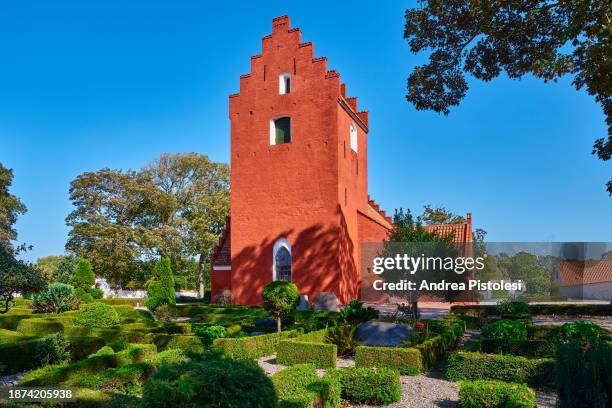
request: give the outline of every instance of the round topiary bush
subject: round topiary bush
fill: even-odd
[[[294,283],[287,281],[273,281],[264,287],[262,295],[265,310],[269,312],[273,317],[277,319],[277,329],[279,333],[281,330],[281,320],[289,315],[295,310],[299,303],[299,291],[297,287]]]
[[[526,340],[528,333],[526,325],[523,321],[517,320],[502,319],[487,325],[483,328],[482,337],[486,339],[497,340],[501,340],[509,342],[514,342]]]
[[[556,343],[563,344],[575,341],[583,345],[592,345],[598,343],[604,331],[600,326],[595,323],[588,321],[575,321],[577,322],[566,323],[561,326],[555,336]]]
[[[99,302],[96,302],[85,305],[83,309],[76,313],[74,320],[74,324],[87,327],[108,327],[118,325],[120,322],[119,317],[115,309],[108,305]]]
[[[198,358],[185,362],[163,365],[153,374],[149,378],[145,384],[141,404],[142,408],[161,408],[179,406],[185,408],[208,407],[246,408],[255,407],[276,407],[276,395],[272,382],[254,362],[234,360],[218,354],[208,353]]]

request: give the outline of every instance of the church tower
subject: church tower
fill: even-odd
[[[313,44],[301,41],[300,29],[290,27],[289,16],[273,19],[272,34],[262,38],[262,54],[251,57],[251,72],[240,77],[240,92],[229,97],[229,113],[231,124],[231,214],[225,235],[221,239],[212,260],[212,283],[213,297],[223,289],[231,290],[235,304],[261,304],[261,293],[264,286],[275,279],[291,280],[311,302],[322,292],[334,292],[342,304],[358,297],[360,281],[359,264],[360,228],[363,239],[382,240],[391,225],[390,219],[368,199],[367,179],[368,112],[358,110],[357,98],[347,96],[347,89],[337,72],[329,70],[326,58],[315,58]]]

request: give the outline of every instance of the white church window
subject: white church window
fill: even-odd
[[[287,94],[291,92],[291,74],[289,73],[284,73],[279,76],[279,94]]]
[[[273,247],[273,280],[275,281],[280,280],[291,281],[291,270],[292,266],[291,247],[288,241],[284,238],[280,238],[275,243]]]
[[[356,152],[358,151],[358,142],[357,131],[356,127],[352,124],[350,126],[350,145],[352,150]]]
[[[282,144],[291,142],[291,121],[290,117],[279,117],[270,121],[270,144],[273,145]]]

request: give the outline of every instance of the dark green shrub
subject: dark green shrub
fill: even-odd
[[[161,366],[149,378],[144,386],[141,408],[174,407],[195,408],[197,407],[256,408],[276,406],[276,395],[272,382],[254,362],[239,361],[215,354],[206,354],[199,359]]]
[[[612,376],[612,346],[608,343],[601,343],[585,347],[577,340],[569,343],[559,345],[557,352],[555,369],[556,373],[556,382],[560,408],[600,408],[609,407],[612,402],[611,386]]]
[[[157,346],[158,350],[178,349],[187,350],[191,350],[197,352],[202,352],[204,349],[203,341],[200,337],[192,335],[166,334],[158,333],[160,334],[153,334],[147,335],[147,339]]]
[[[332,344],[316,343],[292,340],[284,340],[279,343],[277,347],[277,359],[278,363],[286,365],[291,365],[308,363],[314,365],[318,368],[332,368],[336,366],[337,350],[336,345]]]
[[[153,270],[153,279],[148,283],[146,305],[151,311],[155,311],[159,306],[165,304],[174,306],[176,303],[175,289],[174,280],[171,268],[170,260],[167,258],[163,258],[155,263]]]
[[[92,269],[91,263],[85,259],[78,259],[74,271],[74,275],[72,279],[71,284],[76,288],[81,288],[86,290],[92,287],[95,283],[95,275]]]
[[[265,310],[269,312],[273,317],[277,319],[277,331],[281,333],[281,321],[290,315],[295,310],[299,303],[299,292],[297,287],[294,283],[287,281],[273,281],[264,287],[262,295]]]
[[[11,373],[29,370],[36,367],[35,352],[36,349],[41,340],[39,339],[33,339],[0,345],[0,366],[4,366],[4,373]]]
[[[529,304],[524,302],[516,301],[511,301],[509,302],[503,302],[497,305],[497,311],[503,316],[513,316],[520,317],[529,315]]]
[[[293,331],[284,331],[280,333],[274,333],[256,336],[237,338],[224,338],[213,341],[213,348],[227,356],[238,359],[253,359],[270,355],[276,352],[278,345],[281,340],[292,338],[299,334]]]
[[[55,284],[49,284],[46,289],[32,296],[33,306],[37,311],[47,313],[59,313],[78,308],[78,301],[75,295],[73,287],[66,284],[59,283]]]
[[[528,306],[530,315],[547,315],[570,316],[612,316],[612,304],[583,305],[579,304],[532,304]],[[455,305],[450,308],[452,313],[460,315],[469,315],[481,317],[486,317],[493,316],[499,313],[497,309],[497,305],[479,305],[473,306]]]
[[[506,354],[510,354],[516,356],[520,356],[536,358],[550,357],[554,357],[555,353],[555,343],[550,340],[537,339],[512,342],[508,342],[504,340],[483,339],[479,341],[479,347],[474,351],[480,351],[485,353]]]
[[[47,335],[55,333],[62,333],[64,330],[64,325],[61,320],[49,318],[37,318],[35,319],[25,319],[20,321],[16,329],[19,332],[23,333],[24,335],[41,337]]]
[[[447,378],[452,381],[467,380],[497,380],[525,384],[538,388],[554,386],[554,360],[545,358],[539,359],[529,359],[524,357],[470,352],[455,352],[449,357],[446,372]]]
[[[120,322],[119,317],[115,309],[111,306],[98,302],[88,304],[75,315],[74,322],[75,325],[87,327],[109,327],[118,325]]]
[[[280,408],[305,408],[318,407],[333,408],[340,407],[340,402],[341,394],[339,378],[337,375],[327,375],[321,379],[316,373],[315,366],[310,364],[300,364],[288,368],[275,374],[271,378],[278,396]]]
[[[104,292],[100,289],[94,287],[87,289],[87,293],[89,293],[95,301],[103,298]]]
[[[340,315],[340,319],[345,322],[352,325],[357,325],[370,320],[378,318],[379,314],[377,310],[371,307],[363,308],[363,302],[357,300],[351,300],[345,308],[341,310]]]
[[[37,365],[42,366],[50,364],[58,364],[70,361],[70,352],[67,350],[70,344],[61,333],[56,333],[44,337],[37,345],[34,352],[34,357]]]
[[[356,367],[364,367],[387,368],[393,369],[398,371],[404,375],[415,375],[423,372],[425,368],[423,364],[421,352],[415,348],[383,347],[358,346],[356,349],[355,358]]]
[[[523,321],[517,320],[502,319],[489,324],[484,327],[481,336],[486,339],[499,340],[510,342],[515,342],[525,340],[527,339],[527,329],[525,324]]]
[[[465,325],[463,321],[449,317],[432,324],[439,333],[432,337],[413,347],[421,353],[421,360],[424,369],[432,369],[443,359],[447,356],[450,351],[454,348],[463,335],[465,329]],[[430,324],[435,322],[431,320]]]
[[[161,304],[156,308],[154,312],[158,319],[162,320],[162,321],[167,323],[172,321],[177,315],[176,309],[174,307],[167,304]]]
[[[493,381],[482,380],[478,381],[461,381],[459,391],[459,400],[458,404],[460,408],[534,408],[536,405],[536,397],[535,392],[523,384],[509,383],[498,381]]]
[[[73,361],[81,360],[94,353],[105,345],[105,342],[102,338],[90,336],[85,336],[81,337],[69,337],[70,345],[69,350]]]
[[[227,330],[223,326],[214,325],[210,326],[195,326],[192,331],[203,340],[201,341],[207,346],[211,346],[214,340],[227,337]]]
[[[358,368],[353,367],[336,370],[340,378],[342,393],[342,398],[352,403],[363,404],[382,405],[386,405],[394,402],[398,402],[401,398],[401,390],[400,377],[398,371],[385,368],[376,369],[368,368]]]
[[[81,303],[90,303],[94,300],[92,296],[83,289],[81,288],[75,288],[75,296],[79,299]]]
[[[359,338],[358,333],[358,326],[350,325],[341,325],[329,328],[326,333],[325,342],[336,345],[337,349],[338,355],[343,356],[347,356],[354,355],[355,349],[358,345]]]
[[[603,329],[598,325],[592,322],[586,321],[576,321],[578,322],[567,323],[563,324],[555,334],[555,340],[557,343],[566,344],[576,341],[584,346],[598,343],[604,333]]]

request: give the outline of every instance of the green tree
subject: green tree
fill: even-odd
[[[60,262],[63,257],[61,256],[47,256],[45,257],[37,258],[36,265],[39,269],[43,275],[46,281],[50,283],[54,281],[54,272],[57,267],[58,263]]]
[[[294,283],[286,281],[273,281],[264,287],[262,295],[265,310],[269,312],[277,321],[277,331],[280,332],[282,319],[287,317],[295,310],[299,303],[299,292],[297,287]]]
[[[10,193],[9,189],[12,184],[13,178],[13,173],[11,169],[7,169],[0,162],[0,244],[5,245],[7,249],[12,249],[12,241],[17,239],[17,232],[13,227],[17,220],[18,215],[24,214],[27,210],[24,204],[15,196]]]
[[[167,258],[160,259],[162,260],[157,261],[153,269],[154,278],[148,283],[147,290],[147,295],[146,306],[153,311],[158,307],[165,304],[174,306],[176,303],[174,279],[172,272],[170,260]]]
[[[70,196],[76,209],[67,217],[67,224],[71,227],[67,249],[77,255],[91,260],[95,271],[116,286],[131,284],[136,279],[142,280],[147,260],[165,257],[170,259],[173,270],[181,282],[200,280],[200,293],[203,297],[208,269],[205,264],[224,226],[229,209],[229,169],[227,165],[210,161],[207,156],[192,153],[184,154],[164,154],[140,171],[123,171],[104,169],[94,173],[84,173],[71,183]],[[193,259],[198,261],[198,271],[193,268]]]
[[[85,259],[79,259],[77,262],[74,275],[72,282],[72,286],[76,289],[78,288],[86,291],[90,289],[95,283],[95,275],[92,269],[91,263]]]
[[[0,314],[7,313],[14,304],[14,299],[17,293],[26,294],[34,293],[44,289],[47,284],[42,274],[38,268],[26,262],[16,259],[12,248],[8,248],[5,243],[0,243]]]
[[[470,0],[460,2],[451,0],[423,0],[420,7],[406,11],[404,37],[413,53],[429,52],[429,63],[415,67],[409,77],[407,99],[419,110],[426,109],[448,114],[451,106],[457,106],[467,93],[468,87],[465,75],[470,74],[478,80],[489,81],[505,72],[511,79],[519,79],[526,75],[531,74],[546,81],[555,80],[568,74],[573,77],[573,86],[577,89],[585,88],[603,108],[608,128],[608,137],[595,140],[593,151],[602,161],[612,158],[612,79],[610,63],[612,52],[612,8],[608,0],[520,0],[505,2]],[[612,196],[612,179],[607,184],[607,190]]]
[[[384,256],[394,258],[405,254],[410,257],[438,257],[442,259],[449,257],[455,259],[458,255],[458,248],[453,244],[454,234],[442,235],[442,236],[425,228],[420,217],[414,218],[410,210],[401,208],[395,211],[393,219],[393,228],[389,233],[384,245]],[[437,270],[435,267],[431,268],[423,267],[413,275],[410,271],[400,270],[385,270],[384,275],[386,281],[398,282],[403,279],[415,282],[418,288],[423,281],[436,282],[443,280],[450,282],[463,280],[461,276],[453,271],[448,272]],[[406,293],[414,311],[418,311],[418,296],[429,292],[417,289]],[[435,291],[435,295],[442,295],[451,300],[453,293]]]
[[[61,256],[55,267],[53,271],[53,281],[57,283],[61,283],[70,284],[73,280],[76,267],[77,259],[73,256]]]

